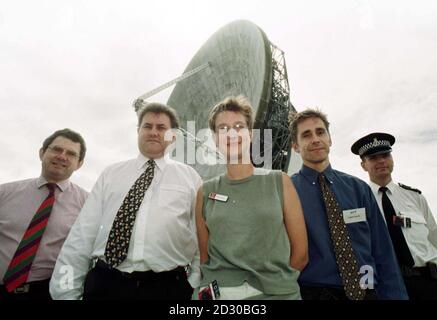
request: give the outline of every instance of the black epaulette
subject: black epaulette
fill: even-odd
[[[405,185],[401,183],[398,183],[398,184],[400,187],[405,189],[408,190],[416,192],[420,194],[422,193],[419,189],[413,188],[409,186]]]

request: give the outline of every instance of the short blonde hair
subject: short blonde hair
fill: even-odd
[[[240,113],[245,117],[249,131],[253,129],[253,110],[251,105],[248,99],[244,95],[240,95],[236,97],[232,96],[227,97],[212,108],[210,112],[208,120],[209,128],[214,132],[216,132],[215,124],[217,116],[221,113],[226,111],[230,111]]]

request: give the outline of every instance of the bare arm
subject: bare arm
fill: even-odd
[[[303,213],[298,195],[290,178],[283,172],[282,178],[283,182],[284,204],[283,208],[284,220],[290,243],[291,253],[290,264],[292,268],[302,271],[308,263],[308,244],[307,235]]]
[[[195,213],[196,217],[196,223],[198,240],[200,256],[200,262],[201,264],[205,263],[208,259],[208,251],[207,246],[208,242],[209,234],[205,221],[203,217],[203,190],[201,186],[197,193]]]

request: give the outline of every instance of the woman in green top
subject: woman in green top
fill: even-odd
[[[219,150],[227,160],[227,169],[226,173],[204,183],[198,192],[196,203],[196,222],[198,235],[202,276],[200,287],[195,292],[194,298],[206,299],[205,293],[211,284],[218,285],[220,294],[219,299],[300,299],[300,292],[297,280],[300,271],[304,268],[308,261],[307,237],[303,215],[298,195],[289,177],[280,171],[255,168],[250,161],[250,147],[253,125],[252,108],[246,98],[241,96],[227,98],[212,109],[209,119],[209,125]]]

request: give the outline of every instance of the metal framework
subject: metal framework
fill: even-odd
[[[271,93],[268,107],[267,116],[264,122],[261,126],[261,129],[272,129],[272,146],[264,147],[264,138],[262,134],[261,139],[261,156],[264,156],[262,151],[272,152],[272,168],[281,170],[286,172],[289,164],[290,158],[291,145],[288,118],[290,111],[296,111],[290,101],[290,93],[284,52],[270,42],[272,57],[272,82]]]
[[[201,65],[191,70],[186,72],[180,76],[154,89],[144,94],[139,97],[133,102],[133,106],[136,112],[138,112],[138,110],[141,106],[142,102],[169,87],[196,74],[205,69],[209,67],[210,67],[211,63],[207,61],[207,63]]]

